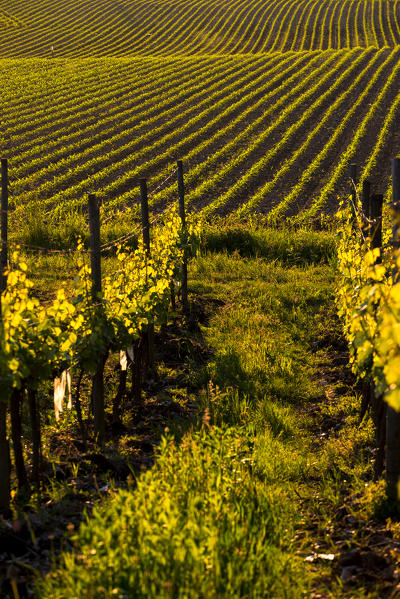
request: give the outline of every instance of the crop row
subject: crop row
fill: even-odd
[[[38,0],[28,3],[21,0],[1,0],[0,7],[1,28],[0,33],[0,56],[9,57],[39,56],[44,57],[83,57],[98,56],[149,55],[263,53],[271,51],[312,50],[335,48],[395,46],[400,43],[400,8],[398,0],[277,0],[184,0],[178,3],[174,0],[161,2],[137,0],[121,0],[117,3],[107,0],[83,0],[77,3],[72,0]]]
[[[88,168],[96,168],[98,178],[102,174],[99,170],[99,160],[107,164],[104,182],[109,180],[113,170],[121,172],[121,168],[134,160],[132,153],[137,145],[145,155],[180,137],[180,129],[187,131],[187,127],[203,121],[220,106],[230,107],[230,100],[246,96],[247,92],[263,82],[271,86],[288,75],[288,69],[282,68],[286,63],[292,71],[299,62],[307,62],[306,56],[287,55],[284,60],[279,60],[279,56],[266,57],[255,62],[230,60],[228,68],[222,69],[219,59],[216,67],[209,69],[207,76],[200,71],[200,77],[192,76],[192,86],[185,82],[181,87],[178,81],[174,80],[164,97],[155,91],[149,98],[139,97],[133,101],[128,89],[127,96],[127,110],[123,111],[123,103],[120,98],[114,115],[110,114],[110,108],[105,106],[106,118],[102,119],[97,115],[95,122],[85,128],[84,115],[79,110],[75,110],[75,119],[71,125],[64,115],[54,124],[51,132],[46,129],[41,136],[39,125],[47,116],[35,110],[19,128],[24,132],[19,139],[17,128],[12,134],[15,149],[11,157],[14,168],[14,193],[27,186],[33,187],[29,200],[35,194],[44,197],[45,188],[35,189],[35,179],[28,176],[33,165],[37,168],[36,177],[42,170],[52,177],[51,182],[47,181],[48,193],[60,191],[71,198],[74,192],[70,184],[71,173],[75,179],[81,172],[83,177]],[[59,166],[60,153],[66,152],[67,157],[62,164],[71,172],[64,175],[67,191],[53,175]],[[89,147],[84,157],[79,149],[87,140]],[[90,99],[82,97],[82,102],[89,106],[87,112],[91,119]],[[104,142],[95,146],[97,130]],[[96,154],[89,166],[83,158]],[[148,141],[155,138],[155,148],[149,150]],[[82,185],[89,189],[92,183],[83,178]],[[260,95],[264,92],[265,84],[253,93]],[[27,129],[31,130],[31,143],[27,143]],[[91,101],[97,105],[98,98],[90,95]],[[116,159],[126,156],[124,165]],[[67,142],[72,129],[71,148]],[[28,178],[18,182],[17,177],[23,177],[24,173]],[[47,113],[58,107],[48,107]],[[76,145],[76,133],[81,138]],[[182,127],[173,127],[178,123],[183,123]],[[135,155],[135,159],[140,159],[141,155]],[[7,129],[7,135],[11,136],[11,132]],[[236,109],[233,103],[231,110]]]
[[[356,157],[368,174],[381,155],[392,149],[396,132],[392,125],[399,113],[400,49],[369,49],[274,54],[255,57],[212,57],[199,61],[172,59],[145,59],[123,59],[102,60],[109,85],[96,88],[91,62],[87,63],[87,71],[79,66],[81,91],[75,105],[66,88],[69,72],[62,76],[58,70],[45,72],[31,63],[33,85],[25,91],[30,100],[27,104],[22,93],[19,104],[9,104],[3,123],[2,155],[9,157],[11,198],[15,207],[14,218],[29,202],[49,217],[61,215],[84,204],[86,192],[101,192],[106,211],[138,205],[138,179],[147,177],[150,191],[157,189],[150,199],[153,210],[159,211],[176,199],[175,182],[162,184],[178,158],[184,159],[187,197],[190,208],[211,217],[215,213],[232,213],[244,218],[255,212],[269,213],[269,220],[278,220],[289,215],[306,220],[333,209],[348,163]],[[40,101],[41,90],[36,78],[45,76],[53,92],[46,109]]]

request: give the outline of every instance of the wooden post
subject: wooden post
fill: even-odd
[[[0,266],[1,271],[0,290],[1,292],[5,290],[7,283],[6,275],[4,274],[8,264],[8,163],[7,159],[2,159],[1,162],[1,243]]]
[[[388,405],[387,408],[386,433],[386,472],[387,494],[389,499],[394,500],[398,500],[398,491],[397,487],[400,476],[400,412]],[[393,194],[392,205],[394,214],[393,235],[393,240],[394,250],[398,249],[399,245],[399,230],[400,208],[400,158],[394,158],[392,161],[392,184]],[[396,264],[393,269],[393,285],[398,281],[398,270]]]
[[[0,476],[1,480],[0,489],[0,512],[8,515],[10,496],[10,451],[7,433],[7,410],[8,402],[4,400],[0,401]],[[1,159],[1,244],[0,267],[0,293],[4,291],[7,283],[5,273],[7,266],[7,253],[8,205],[8,164],[6,159]],[[2,313],[1,294],[0,297],[0,327],[2,327]]]
[[[92,193],[88,197],[90,237],[91,272],[92,286],[92,299],[95,313],[98,312],[99,296],[102,290],[101,277],[101,261],[100,238],[100,211],[96,196]],[[94,417],[94,428],[96,440],[100,445],[103,445],[105,437],[104,391],[104,385],[103,374],[105,362],[104,356],[100,354],[96,372],[92,378],[92,397]]]
[[[147,184],[146,179],[140,179],[141,204],[141,217],[142,221],[143,243],[149,255],[150,253],[150,229],[149,214],[148,201]]]
[[[171,302],[171,307],[174,312],[175,312],[176,308],[176,301],[175,288],[175,284],[173,280],[172,280],[170,284]]]
[[[132,396],[136,405],[136,406],[140,407],[142,404],[142,385],[143,363],[143,348],[144,340],[142,335],[139,339],[134,342],[133,347],[133,360],[131,365],[132,379]]]
[[[33,455],[32,463],[33,469],[32,467],[33,478],[38,487],[40,483],[40,473],[42,460],[41,439],[40,416],[37,403],[37,395],[36,390],[29,388],[28,391],[28,402],[31,428]]]
[[[354,220],[356,220],[357,216],[356,210],[357,202],[356,186],[357,184],[357,166],[354,162],[350,166],[350,180],[351,178],[350,190],[352,201],[352,208]]]
[[[2,400],[0,403],[0,476],[1,480],[0,491],[0,513],[6,514],[8,512],[10,503],[10,456],[9,443],[7,435],[7,402]]]
[[[394,215],[392,233],[393,245],[395,249],[400,249],[400,240],[399,236],[400,224],[400,158],[394,158],[392,161],[392,208]],[[396,278],[398,274],[396,265],[393,271],[394,279],[398,280]]]
[[[183,175],[183,165],[182,160],[178,160],[177,163],[178,194],[179,198],[179,214],[182,222],[182,226],[185,236],[186,234],[186,224],[185,201],[184,176]],[[187,312],[188,310],[187,278],[187,253],[185,247],[182,266],[182,303],[184,311]]]
[[[372,249],[378,248],[382,248],[382,221],[383,199],[383,194],[376,194],[371,196],[370,200],[369,217],[372,222],[370,226],[371,244]],[[377,262],[381,262],[381,256],[379,256]]]
[[[98,303],[98,294],[101,293],[102,288],[101,279],[101,262],[100,239],[100,211],[96,196],[90,193],[88,197],[89,213],[90,239],[90,247],[92,290],[92,298],[94,303]]]
[[[377,395],[373,381],[371,381],[371,409],[372,417],[375,427],[375,438],[376,450],[374,468],[374,477],[376,481],[381,477],[384,469],[385,461],[386,427],[387,407],[382,394]],[[382,219],[383,197],[382,193],[370,196],[369,201],[368,215],[369,220],[368,227],[368,234],[371,239],[371,249],[382,248]],[[376,263],[381,263],[381,256],[377,257]]]
[[[150,256],[150,231],[149,212],[148,201],[147,184],[146,179],[140,179],[141,207],[142,230],[144,247],[145,247],[148,259]],[[149,369],[153,368],[154,362],[154,324],[148,324],[146,335],[147,349],[147,358]]]
[[[24,495],[29,496],[30,493],[24,459],[22,441],[22,416],[21,412],[24,393],[23,389],[14,389],[11,394],[10,407],[11,431],[15,467],[18,481],[19,492]]]
[[[369,180],[364,180],[362,190],[362,202],[363,222],[362,226],[364,234],[367,238],[370,234],[370,225],[369,221],[370,217],[370,192],[371,186]]]

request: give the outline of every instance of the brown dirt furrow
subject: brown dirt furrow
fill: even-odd
[[[38,136],[45,136],[49,142],[53,137],[57,138],[66,128],[75,126],[76,130],[80,130],[80,124],[85,117],[94,117],[98,120],[108,115],[110,110],[115,109],[124,101],[131,98],[133,113],[135,109],[143,111],[143,104],[136,97],[141,93],[146,94],[146,101],[149,106],[159,101],[160,92],[165,94],[183,83],[187,82],[189,88],[191,79],[204,75],[210,68],[209,63],[189,71],[174,69],[168,69],[171,81],[164,80],[160,89],[160,81],[157,77],[162,71],[158,71],[154,76],[142,81],[133,79],[130,83],[128,78],[122,73],[111,82],[111,92],[107,88],[103,96],[95,86],[86,90],[83,85],[81,92],[70,97],[62,97],[60,102],[48,102],[47,106],[39,106],[19,117],[17,110],[6,121],[8,133],[12,130],[14,139],[19,142],[14,145],[18,148],[23,144],[24,150],[29,140],[35,146]],[[225,65],[220,65],[222,70]],[[191,95],[189,89],[187,95]],[[99,81],[98,86],[102,87]],[[213,74],[217,78],[218,74]]]
[[[285,34],[286,29],[289,25],[290,19],[290,3],[286,3],[283,5],[281,4],[276,14],[273,19],[277,18],[275,23],[271,23],[271,28],[265,31],[265,38],[261,47],[261,52],[266,52],[271,51],[274,47],[274,51],[280,49],[280,45],[283,40],[282,35],[282,30]],[[282,21],[284,21],[284,26],[282,27],[281,34],[278,36],[279,29],[281,25]],[[268,42],[264,48],[264,45],[267,40],[268,39]],[[268,38],[269,34],[270,35],[269,40]]]
[[[333,7],[331,15],[333,14],[332,24],[330,25],[331,16],[328,17],[328,33],[327,40],[329,39],[329,31],[331,30],[331,48],[337,48],[339,40],[338,35],[338,20],[340,12],[341,4],[337,2],[333,3]],[[327,45],[323,47],[329,47],[328,41],[327,41]]]
[[[400,130],[396,127],[390,127],[386,137],[384,146],[379,154],[377,161],[369,178],[371,182],[372,193],[380,193],[385,194],[391,179],[391,160],[400,154]],[[394,119],[394,123],[399,122],[400,116],[400,108],[399,108]]]
[[[386,46],[387,42],[383,36],[386,35],[385,26],[383,30],[382,30],[380,17],[379,19],[380,5],[379,0],[375,0],[370,8],[372,12],[371,17],[373,21],[379,46]]]
[[[278,9],[280,3],[276,0],[272,0],[269,4],[264,5],[257,18],[252,29],[247,36],[241,49],[244,52],[257,53],[262,44],[262,34],[264,30],[268,33],[268,28],[267,23],[271,24]]]
[[[220,4],[210,2],[205,8],[204,5],[190,4],[181,9],[175,20],[168,15],[160,28],[156,19],[152,19],[152,25],[151,30],[143,35],[138,46],[135,51],[139,51],[144,54],[161,53],[168,49],[171,45],[172,40],[178,46],[184,39],[189,46],[193,38],[195,39],[204,20],[206,11],[208,15],[207,24],[208,27],[217,20],[221,9]],[[145,38],[146,34],[148,37],[147,41]],[[180,24],[175,26],[175,22]]]
[[[101,132],[102,135],[96,140],[96,144],[104,140],[104,146],[93,153],[91,157],[102,154],[107,151],[111,151],[131,140],[131,134],[127,132],[125,138],[123,134],[117,142],[118,146],[112,140],[107,144],[107,140],[113,135],[124,132],[124,129],[119,126],[119,117],[116,111],[115,116],[106,126],[103,122],[98,126],[95,125],[114,108],[118,106],[118,103],[112,102],[107,108],[105,113],[103,104],[99,110],[94,105],[92,111],[89,111],[90,119],[90,129],[86,131],[82,139],[79,127],[79,121],[77,121],[75,129],[78,139],[73,151],[68,148],[65,155],[71,157],[74,153],[78,153],[88,148],[90,148],[93,142],[93,136]],[[155,114],[151,120],[143,121],[142,113],[143,107],[139,105],[132,107],[131,119],[129,123],[129,127],[139,126],[138,133],[135,137],[136,141],[145,134],[150,133],[154,129],[155,125],[160,126],[170,121],[174,116],[178,118],[182,109],[181,105],[190,98],[193,92],[188,91],[180,97],[177,106],[176,114],[164,116],[165,112],[174,107],[177,101],[173,99],[165,104],[159,114]],[[63,133],[63,124],[59,123],[52,131],[54,138]],[[16,157],[18,157],[18,138],[14,142],[17,150]],[[204,100],[207,96],[208,90],[204,89]],[[39,148],[44,154],[45,161],[45,148]],[[190,108],[191,104],[185,105],[185,110]],[[187,120],[181,119],[179,124],[183,124]],[[157,91],[155,88],[154,92],[156,101]],[[147,101],[151,107],[151,99]],[[156,132],[154,139],[159,135]],[[123,119],[127,119],[126,113]],[[62,159],[62,155],[57,158]],[[72,121],[71,126],[75,125]]]
[[[212,111],[206,115],[199,121],[188,125],[181,137],[176,138],[178,143],[191,134],[195,134],[193,138],[189,140],[181,151],[181,155],[196,147],[203,139],[200,129],[211,121],[212,125],[206,135],[211,136],[222,127],[229,123],[230,119],[238,115],[243,107],[239,107],[218,120],[221,108]],[[162,138],[158,147],[149,151],[141,158],[142,165],[169,150],[168,155],[152,166],[146,166],[146,171],[142,176],[150,177],[158,174],[163,168],[168,166],[175,155],[174,147],[177,142]],[[85,169],[79,174],[71,172],[71,176],[57,187],[53,187],[43,192],[36,190],[31,194],[33,200],[38,193],[43,200],[44,196],[50,198],[55,194],[87,178],[91,172],[96,173],[103,167],[107,167],[110,163],[110,158],[102,152],[100,158],[93,167]],[[127,170],[132,169],[132,162],[121,166],[121,168],[105,176],[101,186],[105,186],[123,176]],[[120,151],[114,163],[140,149],[141,134],[137,134],[135,137],[137,148],[132,145]],[[115,187],[109,199],[115,197],[131,188],[132,181],[125,181]],[[247,97],[248,90],[244,91],[242,86],[237,85],[235,95],[235,102]],[[173,133],[180,125],[187,125],[188,117],[166,129],[165,134]],[[193,117],[197,116],[196,105],[193,103]],[[221,83],[220,98],[225,84]],[[244,106],[245,107],[252,101],[250,97]],[[265,79],[268,81],[268,71]],[[293,61],[297,58],[293,56]],[[25,201],[29,198],[25,197]]]
[[[363,109],[357,112],[357,121],[349,124],[338,142],[323,162],[318,173],[309,180],[297,202],[286,214],[290,216],[308,208],[324,186],[329,180],[345,148],[350,144],[357,128],[378,95],[380,90],[375,86],[373,91],[363,105]],[[356,162],[360,173],[376,143],[378,134],[392,102],[397,95],[399,82],[393,85],[376,112],[367,132],[361,140],[357,149],[356,155],[352,161]],[[338,182],[331,194],[323,211],[329,213],[333,213],[337,210],[338,198],[347,193],[348,189],[346,175],[343,180]],[[381,163],[377,174],[373,176],[374,184],[382,186],[380,191],[384,192],[389,182],[390,168],[390,162],[388,158],[386,163]],[[384,150],[382,156],[392,152],[395,146],[388,145]],[[392,134],[392,144],[395,144],[400,137]],[[390,70],[390,66],[386,72],[386,78]]]
[[[296,48],[292,49],[300,50],[302,49],[309,50],[311,49],[311,45],[313,30],[314,25],[316,17],[318,13],[319,5],[324,0],[320,0],[317,2],[313,2],[308,8],[302,19],[302,23],[299,29],[299,34],[297,40]],[[304,44],[303,41],[303,36],[304,38]]]
[[[133,113],[132,127],[136,121],[139,128],[135,135],[135,140],[132,140],[130,133],[123,135],[118,141],[118,146],[114,147],[114,142],[105,143],[90,154],[90,159],[99,158],[96,168],[97,170],[110,163],[110,159],[106,154],[115,150],[114,158],[114,162],[121,160],[133,152],[132,145],[135,143],[140,145],[140,139],[146,133],[150,133],[155,125],[150,121],[143,122],[140,116],[140,107],[138,107],[138,113],[135,120]],[[220,81],[218,87],[215,91],[218,96],[219,101],[222,97],[222,92],[227,83],[235,83],[236,74],[234,71],[227,80],[224,79],[223,74],[219,76]],[[177,119],[173,126],[167,128],[164,134],[168,134],[187,123],[189,116],[183,117],[179,116],[180,110],[178,107],[177,114]],[[63,173],[67,169],[74,166],[73,162],[66,165],[55,166],[52,172],[52,176],[57,176]],[[195,117],[197,113],[197,106],[196,102],[189,102],[184,109],[192,109],[191,119]],[[207,123],[207,117],[204,117],[204,121],[195,124],[188,129],[188,133],[194,132],[199,127]],[[208,93],[206,87],[203,92],[202,100],[207,99]],[[155,133],[153,138],[147,143],[158,140],[159,133]],[[164,124],[168,124],[173,117],[164,118]],[[167,148],[170,142],[166,141],[165,145],[161,148]],[[185,97],[190,99],[191,94],[189,91]],[[37,178],[35,178],[35,185],[41,181]],[[128,142],[133,141],[131,146],[127,147]],[[76,148],[77,152],[81,150],[80,146]],[[157,126],[163,123],[157,121]],[[113,134],[118,132],[112,129]],[[238,90],[238,96],[242,91]],[[162,122],[162,111],[160,114]],[[50,193],[54,193],[53,189]],[[217,78],[216,83],[219,83]],[[126,147],[121,147],[125,144]],[[120,150],[117,149],[120,145]]]
[[[196,176],[192,176],[190,171],[222,149],[239,135],[243,128],[243,122],[238,122],[233,129],[229,130],[226,135],[212,143],[207,145],[207,147],[197,153],[194,157],[189,159],[185,162],[187,166],[191,191],[204,182],[204,173],[201,173]],[[274,122],[276,115],[268,115],[262,122],[257,124],[253,131],[252,138],[256,138],[263,133],[264,129]],[[220,158],[213,161],[207,168],[207,177],[211,176],[225,166],[227,161],[225,153]],[[262,116],[264,107],[255,107],[253,111],[246,116],[246,125]],[[164,206],[168,201],[172,201],[175,194],[175,190],[172,186],[163,196],[160,201]],[[237,145],[237,154],[242,150],[246,149],[249,143],[249,139],[246,139]],[[221,183],[221,189],[223,192],[226,188],[226,181]],[[288,99],[283,109],[289,106],[292,100]],[[240,169],[245,173],[246,165]],[[227,182],[231,176],[227,175]],[[218,189],[217,182],[214,189]],[[305,77],[306,73],[300,76]],[[195,149],[195,144],[191,149]],[[260,98],[254,98],[255,101]],[[251,165],[251,159],[248,164]]]
[[[193,22],[193,25],[188,31],[184,25],[179,43],[183,45],[180,51],[189,55],[199,52],[203,52],[213,35],[213,30],[221,16],[221,4],[219,3],[206,7],[199,7],[199,12],[194,6],[188,13],[188,18],[189,22]]]
[[[349,8],[349,27],[350,43],[350,47],[357,47],[355,33],[357,25],[356,21],[357,5],[357,1],[354,1]],[[360,35],[360,30],[358,30],[358,31]]]
[[[318,29],[318,34],[316,38],[316,43],[318,48],[320,47],[321,37],[321,33],[322,25],[324,24],[322,35],[322,45],[321,49],[325,50],[329,48],[329,26],[332,13],[336,10],[336,3],[328,2],[321,14],[321,21],[320,26]]]
[[[28,25],[28,30],[24,30],[22,35],[15,36],[12,42],[10,55],[29,55],[36,56],[45,53],[48,57],[50,54],[50,45],[64,44],[69,37],[75,42],[77,33],[80,29],[77,27],[81,15],[75,5],[63,10],[59,7],[53,12],[49,10],[50,6],[43,6],[42,10],[36,13],[39,18],[39,25]],[[106,6],[102,7],[101,5],[94,8],[85,19],[85,27],[86,33],[91,29],[96,27],[96,23],[99,19],[100,9],[106,10]],[[5,40],[8,44],[11,40]]]
[[[393,46],[394,44],[388,21],[388,13],[387,6],[389,3],[389,15],[390,23],[392,27],[393,33],[395,33],[395,25],[391,17],[392,17],[394,8],[394,4],[388,0],[383,0],[382,5],[382,21],[384,30],[388,45]]]
[[[224,34],[232,25],[243,7],[241,0],[229,0],[229,5],[219,4],[213,18],[211,20],[206,7],[202,7],[202,17],[201,26],[197,29],[194,41],[189,48],[190,55],[197,52],[218,53],[218,46]],[[184,47],[183,52],[188,51]]]
[[[358,13],[357,11],[354,23],[354,29],[357,28],[358,34],[358,44],[363,47],[367,46],[364,34],[363,25],[363,2],[361,2],[358,9]],[[356,44],[356,39],[357,38],[353,37],[354,41],[354,44]],[[353,34],[354,36],[354,31]]]
[[[273,23],[282,6],[283,2],[278,0],[273,6],[271,11],[268,12],[259,22],[257,28],[257,32],[254,39],[257,40],[251,50],[252,53],[257,53],[263,51],[267,51],[263,47],[271,29]],[[258,37],[262,32],[262,36],[259,40]],[[264,30],[265,22],[267,22],[267,25]]]
[[[321,119],[337,95],[344,92],[349,83],[350,74],[336,92],[330,93],[331,80],[327,81],[323,89],[317,91],[314,97],[308,100],[289,116],[269,139],[267,147],[257,149],[257,156],[252,157],[251,164],[242,165],[240,170],[244,172],[264,156],[266,152],[278,142],[290,126],[298,121],[306,109],[315,101],[327,91],[327,95],[320,107],[306,119],[297,132],[293,135],[279,152],[273,156],[267,167],[256,174],[239,193],[222,207],[220,212],[224,214],[229,213],[248,200],[262,186],[268,181],[273,179],[274,175],[279,171],[281,167],[302,144],[306,140],[311,128]],[[299,177],[304,169],[306,158],[302,159],[290,168],[290,172],[274,189],[266,198],[259,210],[263,212],[268,212],[271,206],[276,203],[276,198],[281,196],[281,187],[291,187],[297,183]],[[312,157],[325,143],[332,132],[327,128],[313,143],[311,147]],[[367,62],[367,57],[358,68],[362,70]],[[344,115],[349,104],[346,103],[342,110]],[[342,72],[346,69],[348,65],[342,65]],[[217,189],[214,196],[217,196],[221,192]],[[336,78],[340,75],[336,73],[331,76]],[[357,91],[356,89],[352,98],[356,97]]]
[[[79,55],[90,49],[89,54],[94,55],[99,53],[99,48],[105,46],[105,54],[114,54],[115,46],[121,40],[125,40],[126,36],[137,29],[140,18],[136,18],[137,11],[135,6],[130,6],[130,19],[121,16],[120,11],[115,11],[116,4],[108,1],[102,4],[95,2],[92,7],[86,3],[73,6],[67,10],[63,7],[59,7],[54,13],[54,24],[51,20],[53,14],[48,5],[43,5],[42,10],[35,13],[39,17],[38,24],[34,24],[22,33],[15,35],[12,41],[11,51],[5,53],[9,55],[51,56],[50,46],[54,44],[55,56]],[[5,44],[10,45],[10,40],[5,39]],[[107,21],[104,20],[104,14],[107,14]],[[125,41],[124,45],[125,53],[127,49]]]
[[[236,51],[241,52],[247,41],[247,40],[252,34],[258,19],[263,10],[265,10],[265,5],[259,0],[255,0],[250,6],[246,6],[245,11],[242,15],[236,26],[231,33],[231,35],[225,40],[225,44],[223,47],[223,51],[229,53],[236,49]]]

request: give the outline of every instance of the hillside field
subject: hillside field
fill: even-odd
[[[339,197],[348,190],[348,164],[357,162],[360,178],[369,177],[377,190],[387,194],[390,181],[390,159],[399,144],[398,121],[400,100],[397,1],[236,3],[225,5],[190,2],[177,5],[160,2],[85,2],[80,4],[59,2],[9,3],[2,0],[0,7],[4,22],[0,33],[1,79],[0,154],[9,158],[12,205],[18,210],[28,205],[49,221],[86,203],[85,194],[97,191],[104,201],[104,211],[119,211],[137,206],[139,177],[148,178],[152,207],[157,213],[173,201],[176,184],[171,176],[178,158],[184,161],[188,207],[207,216],[234,214],[239,220],[261,212],[272,223],[288,218],[306,223],[336,211]],[[261,40],[250,45],[257,30]]]
[[[338,49],[373,46],[382,47],[399,45],[400,39],[400,6],[397,0],[213,0],[185,0],[181,3],[174,0],[83,0],[78,3],[70,0],[35,0],[28,3],[21,0],[0,0],[0,55],[11,57],[52,57],[52,50],[56,57],[74,57],[138,55],[255,54],[277,51],[283,52],[290,51]]]
[[[234,214],[240,220],[258,212],[264,214],[271,223],[290,217],[306,223],[336,211],[339,197],[348,190],[348,165],[354,160],[382,193],[388,189],[390,170],[389,160],[399,142],[399,131],[395,126],[400,104],[400,65],[398,48],[358,49],[279,53],[250,56],[140,57],[72,60],[6,59],[0,63],[2,86],[2,104],[0,142],[2,155],[9,157],[11,200],[17,214],[28,205],[51,220],[85,204],[87,193],[96,192],[103,198],[105,212],[137,206],[139,177],[148,178],[152,209],[158,212],[175,200],[176,178],[168,178],[180,157],[184,162],[188,208],[206,216]]]

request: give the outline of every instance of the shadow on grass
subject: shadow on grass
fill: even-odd
[[[228,251],[228,253],[237,252],[243,257],[263,257],[290,265],[302,265],[333,262],[335,255],[335,248],[333,234],[302,230],[294,231],[290,230],[264,229],[249,229],[244,226],[237,225],[224,229],[209,227],[205,229],[204,238],[205,249],[214,252]]]

